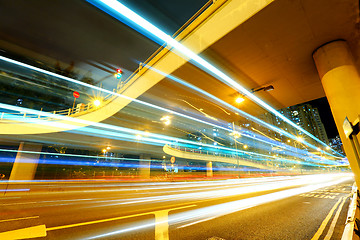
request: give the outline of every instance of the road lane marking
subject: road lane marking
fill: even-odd
[[[64,229],[74,227],[84,226],[94,224],[112,221],[118,220],[135,217],[147,215],[151,214],[155,214],[155,212],[145,212],[147,213],[142,213],[124,216],[98,220],[86,222],[79,223],[66,225],[48,228],[45,229],[48,231],[50,231]],[[198,205],[193,204],[193,205],[184,206],[182,207],[178,207],[170,209],[167,210],[169,211],[176,210],[193,207]],[[161,211],[160,209],[159,211]]]
[[[0,222],[14,221],[19,220],[31,219],[35,218],[39,218],[39,216],[33,216],[29,217],[25,217],[19,218],[10,219],[0,220]]]
[[[340,215],[342,209],[345,202],[348,197],[349,196],[345,197],[344,197],[342,202],[339,207],[331,224],[327,234],[324,239],[325,240],[330,240],[334,231],[337,221]]]
[[[335,204],[326,217],[323,221],[318,230],[315,234],[311,240],[318,240],[325,228],[330,219],[333,214],[333,213],[337,207],[340,203],[343,198],[344,197],[340,197],[338,201]]]
[[[0,235],[0,239],[9,239],[7,240],[16,239],[27,239],[32,238],[45,237],[47,236],[46,227],[45,225],[40,225],[36,226],[20,229],[5,232],[1,232]]]
[[[169,235],[168,231],[169,227],[168,222],[168,214],[169,210],[162,210],[160,211],[156,211],[155,214],[155,240],[169,240]]]

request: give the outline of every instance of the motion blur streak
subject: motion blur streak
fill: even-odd
[[[150,137],[142,137],[141,142],[148,144],[163,144],[182,143],[189,144],[194,146],[207,147],[214,150],[214,146],[209,144],[199,143],[179,138],[171,137],[164,135],[157,134],[151,133],[146,133],[142,131],[101,123],[96,123],[80,119],[53,114],[35,110],[14,106],[9,105],[0,103],[0,107],[6,109],[11,110],[44,116],[57,119],[64,120],[71,122],[85,124],[108,129],[113,131],[107,131],[99,129],[86,127],[76,130],[85,133],[99,134],[116,139],[119,139],[120,135],[122,140],[140,141],[136,136],[138,134],[148,134]],[[12,120],[23,121],[41,124],[42,125],[50,125],[50,126],[67,128],[70,124],[61,123],[39,119],[33,118],[24,118],[17,116],[13,116],[10,114],[4,114],[4,118]],[[216,146],[216,149],[224,150],[237,153],[244,154],[267,157],[276,160],[273,156],[267,155],[236,149],[218,146]],[[339,164],[336,161],[332,161],[320,158],[320,162],[335,165]],[[282,161],[292,162],[291,160],[283,159],[279,159]],[[296,155],[300,158],[305,158],[300,154]],[[314,156],[315,158],[319,158],[317,155],[309,154]],[[308,158],[312,161],[318,162],[319,161]],[[307,163],[299,163],[302,164],[309,164]],[[114,130],[119,132],[114,132]]]
[[[313,178],[313,184],[307,183],[311,185],[268,194],[261,196],[249,198],[208,207],[187,212],[183,214],[178,214],[170,217],[168,222],[175,223],[179,223],[179,221],[184,221],[193,220],[206,217],[217,216],[217,217],[228,214],[238,211],[242,210],[262,204],[271,202],[308,192],[313,191],[317,189],[326,187],[344,182],[352,179],[352,177],[348,175],[344,175],[340,177],[337,177],[333,175],[325,176],[318,179]]]
[[[222,127],[222,126],[205,121],[189,116],[167,109],[145,102],[135,99],[130,98],[123,95],[112,92],[98,87],[87,84],[77,80],[73,79],[54,73],[45,70],[26,64],[4,57],[0,56],[0,60],[6,61],[17,65],[31,69],[37,71],[69,81],[91,88],[114,95],[128,99],[135,102],[173,114],[201,123],[205,124],[225,130],[230,132],[234,131],[231,129]],[[0,107],[10,110],[29,113],[32,114],[36,114],[40,116],[45,116],[59,119],[64,120],[74,121],[82,124],[93,125],[99,126],[100,123],[96,123],[78,119],[71,118],[63,116],[57,116],[54,114],[50,114],[39,111],[21,108],[4,104],[1,104]],[[71,127],[75,127],[68,124],[60,123],[51,123],[51,121],[44,122],[44,121],[40,119],[32,120],[39,124],[48,125],[65,129]],[[8,116],[8,118],[12,120],[22,119],[24,118],[15,118],[10,115],[6,114],[5,117]],[[269,127],[274,130],[278,130],[274,127],[264,122],[261,122],[265,126]],[[286,135],[291,138],[294,138],[294,136],[283,131],[282,134]],[[314,148],[316,147],[306,143],[309,147]],[[139,131],[135,134],[143,134],[143,132]],[[103,123],[101,126],[102,127],[106,126]],[[122,132],[127,129],[122,128]],[[163,144],[168,144],[168,142],[163,142]],[[30,121],[28,118],[24,121]],[[315,159],[319,157],[314,155]],[[135,133],[135,129],[131,131]],[[166,139],[173,140],[173,139],[166,138]],[[329,162],[329,164],[335,164],[330,162]],[[121,129],[118,126],[117,129]],[[160,137],[164,139],[164,136]],[[327,153],[325,153],[325,154],[332,155]],[[300,154],[301,152],[297,153]]]
[[[174,76],[165,73],[155,68],[148,65],[144,64],[144,66],[176,82],[196,91],[208,97],[213,101],[215,100],[217,102],[228,109],[238,113],[242,116],[248,118],[257,123],[271,130],[275,131],[288,137],[294,140],[297,140],[297,136],[289,133],[275,126],[265,122],[233,106],[226,102],[207,92],[201,89]],[[289,148],[289,146],[278,141],[266,141],[257,137],[253,137],[249,134],[244,134],[242,130],[235,130],[241,132],[242,136],[248,137],[263,142],[267,144],[274,145],[284,148],[284,147]],[[318,150],[318,147],[304,141],[303,143],[314,150]],[[336,157],[335,155],[326,152],[320,149],[320,153]],[[225,128],[223,129],[230,132],[234,130],[232,130]],[[337,153],[341,156],[341,154]]]
[[[292,187],[297,187],[301,185],[308,184],[310,185],[315,182],[321,183],[326,182],[335,176],[312,175],[314,176],[306,176],[298,179],[294,179],[285,181],[278,181],[267,183],[263,183],[258,185],[254,185],[244,186],[227,189],[223,189],[217,190],[207,191],[208,188],[198,189],[199,191],[191,193],[183,193],[163,196],[133,199],[125,201],[120,204],[131,204],[147,202],[151,202],[155,203],[164,202],[171,200],[204,200],[216,198],[221,198],[246,194],[260,192]],[[120,203],[112,203],[110,204],[100,205],[105,206],[116,205]],[[184,191],[179,189],[177,192],[182,192]],[[345,179],[348,180],[348,178]]]
[[[90,3],[121,21],[122,21],[124,17],[131,21],[139,26],[136,30],[140,32],[139,27],[160,39],[181,53],[188,57],[193,61],[209,71],[227,84],[233,87],[248,97],[261,106],[292,126],[315,140],[327,148],[327,145],[308,132],[303,129],[281,114],[269,105],[244,88],[244,87],[211,64],[174,39],[169,35],[162,31],[158,28],[116,0],[86,0]],[[127,25],[128,23],[125,21]],[[133,27],[132,25],[129,27]]]
[[[284,184],[283,187],[287,186],[296,188],[289,189],[263,195],[243,199],[224,203],[218,204],[174,214],[169,215],[167,223],[170,225],[181,224],[186,224],[181,227],[184,227],[198,223],[243,210],[257,206],[297,195],[338,184],[352,179],[352,174],[328,174],[324,175],[302,176],[288,184]],[[147,221],[139,221],[126,228],[121,230],[115,229],[113,231],[104,233],[86,239],[92,239],[101,238],[141,229],[144,229],[155,226],[155,223],[150,223]],[[254,189],[254,191],[265,191],[260,185],[255,188],[254,186],[248,187]],[[217,192],[217,197],[222,197],[224,192],[222,189],[217,191],[212,191],[212,193]],[[274,189],[277,189],[276,182],[273,185]],[[228,192],[235,192],[237,189],[232,189]],[[241,194],[246,192],[236,193],[237,194]]]

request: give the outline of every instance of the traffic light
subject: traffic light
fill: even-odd
[[[121,69],[117,69],[116,72],[115,76],[118,80],[119,79],[122,77],[122,73],[123,73]]]

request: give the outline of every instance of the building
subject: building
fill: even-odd
[[[296,124],[325,143],[329,145],[329,140],[327,136],[323,122],[322,122],[317,108],[313,108],[310,104],[299,104],[291,107],[280,109],[279,112]],[[308,142],[317,146],[318,144],[315,140],[305,135],[301,132],[283,121],[279,118],[270,113],[265,113],[260,116],[260,119],[281,129],[296,136],[302,137]],[[276,139],[279,139],[284,142],[287,138],[284,136],[274,132],[268,131],[270,135]]]

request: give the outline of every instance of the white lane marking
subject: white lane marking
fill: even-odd
[[[19,220],[31,219],[35,218],[39,218],[39,216],[32,216],[28,217],[24,217],[20,218],[8,219],[0,220],[0,222],[14,221]]]
[[[325,240],[330,240],[334,231],[335,227],[337,222],[342,209],[345,202],[347,198],[348,197],[344,197],[342,202],[339,207],[331,224],[327,234],[324,239]]]
[[[0,239],[9,239],[7,240],[16,239],[25,239],[41,237],[46,237],[47,235],[46,230],[46,226],[44,225],[39,225],[37,226],[36,226],[20,229],[5,232],[1,232],[0,235]]]

